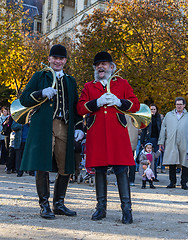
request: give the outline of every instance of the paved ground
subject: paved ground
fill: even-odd
[[[76,210],[78,215],[76,217],[56,216],[55,220],[47,220],[40,218],[39,213],[38,199],[36,193],[34,177],[29,176],[26,174],[20,178],[16,177],[16,174],[7,175],[4,171],[4,166],[0,165],[0,240],[9,240],[44,239],[49,240],[53,239],[78,240],[104,240],[108,239],[115,240],[128,240],[173,239],[173,240],[188,239],[188,191],[182,190],[179,185],[176,189],[165,189],[168,182],[168,174],[159,174],[160,182],[155,184],[157,188],[151,190],[148,186],[146,190],[141,189],[140,177],[136,173],[136,183],[134,187],[131,187],[133,208],[134,223],[130,225],[125,225],[121,223],[121,212],[119,198],[116,185],[114,185],[115,179],[114,175],[108,176],[108,209],[106,219],[97,222],[91,221],[91,216],[96,204],[94,187],[84,183],[78,184],[70,184],[67,192],[66,203],[69,208]],[[55,174],[51,174],[50,177],[53,181]],[[51,185],[51,190],[53,189],[53,185]]]

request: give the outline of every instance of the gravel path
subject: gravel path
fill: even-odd
[[[7,175],[4,171],[4,166],[0,165],[0,240],[12,240],[41,239],[50,240],[54,239],[77,240],[104,240],[108,239],[113,240],[151,240],[174,239],[172,240],[188,239],[188,191],[182,189],[178,185],[176,189],[166,189],[167,184],[169,183],[168,174],[159,174],[160,183],[155,183],[156,189],[151,189],[147,186],[145,190],[141,189],[141,181],[137,172],[135,186],[131,187],[132,203],[134,223],[130,225],[125,225],[121,223],[121,212],[118,191],[115,185],[115,175],[108,176],[108,207],[106,219],[99,221],[91,221],[91,216],[96,204],[94,187],[90,186],[86,183],[76,184],[69,184],[66,199],[66,204],[69,208],[77,211],[77,217],[56,216],[55,220],[48,220],[42,219],[39,215],[39,211],[38,198],[36,193],[34,177],[25,174],[20,179],[14,174]],[[52,181],[55,177],[55,174],[51,172],[50,177]],[[51,184],[51,196],[52,196],[53,184]],[[52,204],[52,197],[50,200]]]

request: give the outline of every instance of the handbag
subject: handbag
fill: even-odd
[[[136,157],[136,159],[135,159],[137,164],[141,163],[140,162],[139,159],[142,151],[143,149],[140,145],[139,151]]]
[[[6,136],[8,136],[9,131],[8,130],[8,126],[7,125],[3,125],[2,132],[1,130],[1,135]]]
[[[2,126],[1,135],[5,136],[9,136],[9,135],[11,132],[11,127],[10,126],[6,124],[4,126],[2,123]]]

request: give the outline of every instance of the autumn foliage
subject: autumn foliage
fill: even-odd
[[[49,44],[47,39],[41,38],[40,39],[38,35],[36,36],[29,31],[29,25],[25,25],[22,23],[24,18],[27,17],[27,13],[23,13],[22,4],[13,2],[7,6],[3,4],[0,5],[0,82],[7,87],[14,90],[15,94],[10,96],[10,101],[19,96],[24,87],[27,83],[35,71],[41,69],[41,62],[45,60],[46,62],[46,56],[49,49]]]
[[[188,93],[187,87],[188,85],[188,72],[187,68],[188,64],[187,54],[188,46],[188,5],[186,1],[154,1],[121,0],[117,1],[110,1],[105,11],[95,10],[93,14],[88,16],[81,24],[78,29],[75,47],[72,53],[72,60],[74,63],[73,70],[81,88],[84,83],[93,79],[93,72],[92,65],[94,56],[98,51],[105,50],[111,53],[118,69],[121,69],[120,75],[128,80],[135,92],[141,102],[149,103],[154,102],[159,106],[162,112],[169,110],[174,108],[174,97],[181,96],[187,97]]]

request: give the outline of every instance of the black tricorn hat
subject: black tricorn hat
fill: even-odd
[[[65,58],[67,57],[67,53],[66,49],[63,45],[59,44],[52,46],[52,48],[51,48],[49,56],[60,57]]]
[[[113,62],[111,55],[107,52],[106,51],[102,51],[100,52],[95,55],[93,65],[95,65],[100,62]]]

